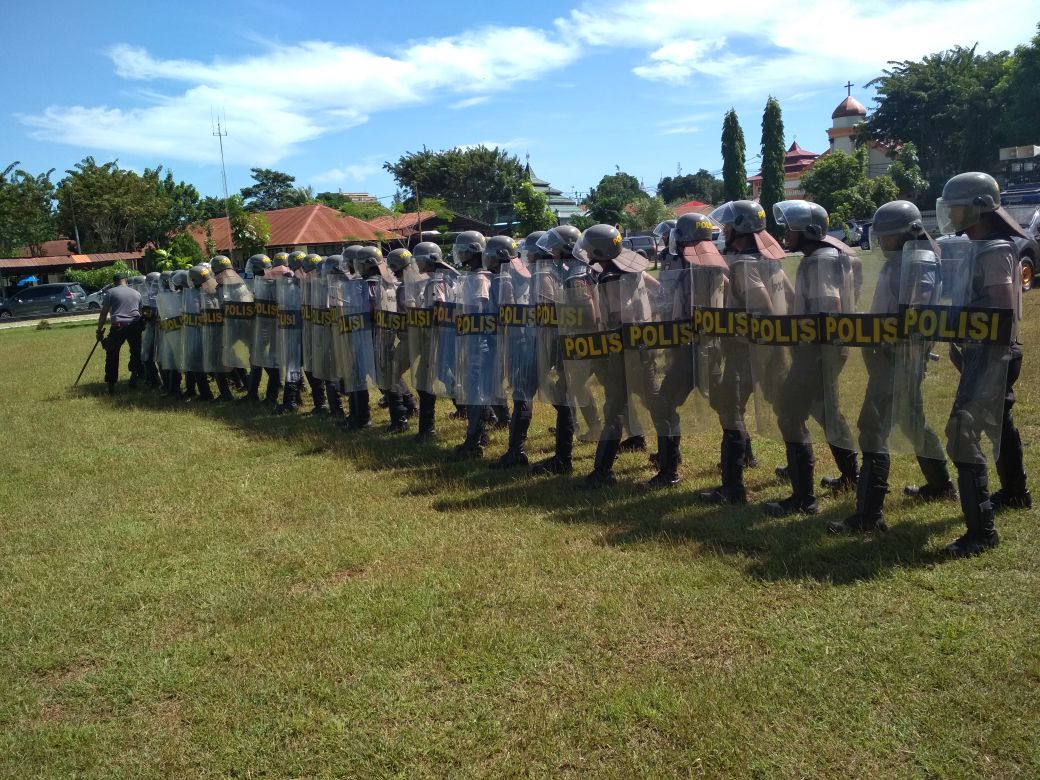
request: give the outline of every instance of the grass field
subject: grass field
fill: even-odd
[[[0,775],[7,777],[366,777],[525,776],[1034,777],[1040,774],[1040,534],[1034,512],[999,516],[1003,545],[978,559],[946,561],[938,551],[962,531],[957,505],[913,506],[898,488],[920,477],[910,457],[895,458],[886,536],[850,539],[827,536],[824,524],[851,512],[852,497],[825,500],[820,517],[770,521],[756,508],[705,509],[692,503],[691,492],[716,484],[717,432],[684,439],[684,484],[671,492],[645,493],[637,484],[651,475],[642,453],[621,456],[622,487],[591,495],[575,490],[575,479],[540,480],[444,462],[447,448],[462,439],[462,426],[438,415],[443,444],[420,446],[372,431],[348,438],[320,420],[274,418],[256,409],[170,405],[143,392],[103,396],[98,355],[78,391],[69,389],[94,339],[90,325],[0,332],[0,448]],[[1037,398],[1040,292],[1026,296],[1025,361],[1016,413],[1035,475],[1040,426]],[[746,475],[756,501],[786,495],[771,473],[782,457],[781,444],[758,441],[759,467]],[[540,406],[533,427],[532,457],[551,448],[547,407]],[[578,447],[577,474],[591,468],[592,446]],[[491,453],[505,449],[505,434],[497,434]],[[821,474],[833,466],[820,446]]]

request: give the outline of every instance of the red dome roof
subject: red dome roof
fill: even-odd
[[[867,112],[864,106],[853,97],[849,96],[837,106],[832,115],[832,119],[854,116],[866,117]]]

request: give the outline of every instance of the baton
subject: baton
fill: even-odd
[[[101,339],[97,339],[84,364],[73,386],[76,387],[78,384],[97,347],[101,343]]]

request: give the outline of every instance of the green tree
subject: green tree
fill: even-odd
[[[77,283],[94,290],[101,289],[112,282],[112,277],[117,273],[125,273],[128,277],[139,276],[140,272],[130,267],[125,261],[120,260],[111,265],[96,269],[87,270],[67,269],[65,275],[67,281]]]
[[[996,156],[1003,117],[1006,109],[999,85],[1006,71],[1009,55],[1005,52],[979,55],[975,48],[956,47],[950,50],[926,56],[920,62],[906,61],[891,63],[881,76],[867,83],[877,89],[877,108],[867,120],[867,129],[873,138],[891,144],[913,142],[920,156],[920,166],[934,193],[950,176],[965,170],[988,170]]]
[[[196,239],[190,233],[182,232],[175,235],[169,243],[166,250],[171,258],[184,259],[190,261],[190,266],[203,262],[206,257],[203,253],[203,251]],[[211,257],[216,254],[215,250],[214,253],[208,256]]]
[[[846,223],[851,219],[866,219],[871,217],[879,205],[895,198],[897,189],[891,178],[883,176],[872,179],[867,178],[868,149],[862,145],[851,155],[839,150],[830,153],[816,161],[811,169],[802,176],[801,185],[806,197],[822,205],[829,213],[832,225]]]
[[[1036,143],[1040,133],[1040,61],[1040,24],[1037,24],[1038,33],[1028,44],[1017,47],[1005,66],[1005,74],[1001,81],[998,95],[999,103],[1005,108],[1000,131],[1001,145],[1023,145]]]
[[[761,146],[762,162],[762,185],[759,199],[767,215],[769,229],[775,236],[781,233],[777,226],[772,213],[772,205],[785,199],[785,181],[784,162],[786,150],[784,139],[784,128],[780,104],[774,97],[769,96],[763,113]]]
[[[888,175],[894,183],[897,191],[896,197],[907,200],[916,201],[919,195],[925,192],[928,185],[922,174],[919,164],[919,159],[915,145],[911,142],[906,142],[900,149],[896,159],[889,168]]]
[[[630,174],[619,171],[602,177],[598,185],[590,190],[585,202],[590,216],[598,223],[615,225],[622,222],[626,205],[648,197],[640,186],[639,180]]]
[[[202,221],[224,217],[226,216],[225,209],[225,199],[211,196],[207,196],[201,199],[198,208],[199,220]]]
[[[517,158],[500,149],[479,146],[465,149],[457,148],[436,152],[424,148],[419,152],[409,152],[401,156],[396,163],[386,162],[383,168],[393,175],[400,188],[399,198],[404,211],[414,211],[417,192],[420,197],[432,197],[442,200],[451,211],[490,223],[498,221],[511,215],[516,197],[525,179],[524,170]]]
[[[723,189],[723,182],[705,169],[699,169],[696,173],[673,177],[662,177],[657,186],[657,193],[666,203],[675,204],[696,199],[708,204],[717,205],[722,201]]]
[[[232,240],[235,249],[239,250],[248,256],[257,253],[263,252],[270,239],[270,227],[265,217],[261,214],[246,210],[241,197],[236,195],[229,198],[230,224]]]
[[[521,187],[514,205],[514,210],[518,224],[517,229],[522,235],[541,230],[547,230],[556,225],[556,219],[548,207],[548,200],[545,194],[537,191],[529,181],[524,181]]]
[[[621,224],[627,231],[636,232],[650,230],[661,222],[675,217],[674,212],[667,206],[662,198],[658,196],[653,198],[644,196],[632,202],[622,215]]]
[[[746,171],[746,149],[744,135],[735,109],[731,108],[725,115],[722,133],[721,147],[723,162],[723,197],[725,201],[745,199],[748,197],[748,189]]]
[[[367,221],[393,213],[390,209],[377,202],[373,203],[356,203],[348,199],[337,209],[343,214]]]
[[[31,256],[41,256],[43,243],[56,237],[57,228],[54,210],[55,186],[50,179],[53,169],[41,174],[33,175],[21,169],[14,170],[18,163],[14,162],[0,174],[0,256],[8,256],[25,246]]]
[[[98,165],[93,157],[86,157],[72,169],[66,171],[66,176],[57,186],[58,224],[62,233],[72,236],[77,227],[83,252],[134,251],[147,242],[153,240],[172,208],[170,200],[157,185],[159,169],[146,170],[146,177],[119,167],[117,160]]]
[[[250,168],[254,184],[243,188],[240,193],[245,209],[254,212],[275,210],[302,205],[307,202],[308,190],[295,186],[295,177],[282,172],[264,168]]]
[[[137,239],[139,244],[150,243],[157,246],[165,246],[176,233],[184,230],[202,219],[200,195],[193,185],[175,180],[171,171],[162,176],[162,165],[154,169],[146,168],[142,177],[147,186],[153,189],[160,206],[152,212],[155,218],[149,219],[147,214],[139,226]]]

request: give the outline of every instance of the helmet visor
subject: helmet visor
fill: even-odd
[[[729,226],[734,224],[736,217],[736,211],[731,201],[724,204],[718,207],[709,214],[710,219],[722,226]]]
[[[562,256],[566,247],[566,242],[559,232],[554,230],[550,230],[540,237],[536,243],[536,248],[549,255],[555,257],[558,251]]]
[[[812,216],[810,204],[804,201],[791,200],[779,202],[773,205],[773,215],[777,224],[793,231],[804,231],[812,222]]]
[[[981,217],[981,206],[974,204],[950,203],[939,197],[936,202],[936,216],[939,232],[943,234],[950,234],[962,231],[978,223]]]

